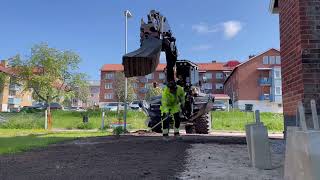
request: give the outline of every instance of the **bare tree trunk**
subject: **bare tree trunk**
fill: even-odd
[[[48,125],[48,129],[51,130],[52,128],[52,118],[50,105],[48,105],[47,108],[47,115]]]

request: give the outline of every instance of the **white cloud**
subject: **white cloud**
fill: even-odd
[[[193,51],[203,51],[208,50],[212,48],[212,46],[208,44],[200,44],[202,45],[198,45],[191,48]]]
[[[242,30],[242,26],[241,22],[237,21],[228,21],[223,23],[224,30],[224,34],[226,38],[230,39],[234,37]]]
[[[243,26],[241,22],[239,21],[228,21],[214,25],[209,25],[206,23],[201,23],[192,25],[192,30],[196,32],[196,33],[203,34],[214,33],[219,32],[223,32],[225,37],[228,39],[230,39],[234,37],[242,30]]]
[[[192,30],[193,30],[198,33],[210,33],[217,32],[219,31],[219,27],[215,26],[209,26],[208,24],[204,23],[200,23],[198,24],[192,25]]]

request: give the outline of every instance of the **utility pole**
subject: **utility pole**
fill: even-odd
[[[124,132],[126,132],[127,114],[127,105],[128,101],[127,103],[128,91],[127,93],[128,89],[127,90],[128,86],[128,81],[126,76],[125,81],[125,94],[124,111]],[[127,54],[127,26],[128,18],[131,18],[132,16],[131,12],[128,10],[127,10],[124,12],[125,16],[125,54]]]

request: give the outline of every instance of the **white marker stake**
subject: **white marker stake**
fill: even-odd
[[[312,116],[314,127],[315,130],[319,130],[320,129],[319,126],[319,121],[317,113],[316,104],[315,100],[313,99],[312,98],[311,103]]]

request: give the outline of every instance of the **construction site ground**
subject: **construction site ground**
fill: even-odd
[[[22,153],[0,156],[0,180],[38,180],[51,179],[58,180],[73,179],[77,180],[88,179],[178,179],[224,179],[231,180],[236,179],[257,180],[282,179],[285,146],[281,135],[276,135],[270,140],[273,165],[272,170],[259,170],[250,166],[248,154],[244,134],[226,133],[213,133],[209,135],[183,135],[179,137],[170,137],[166,140],[159,134],[148,133],[142,131],[127,135],[87,138],[51,145],[45,148],[37,149]]]

